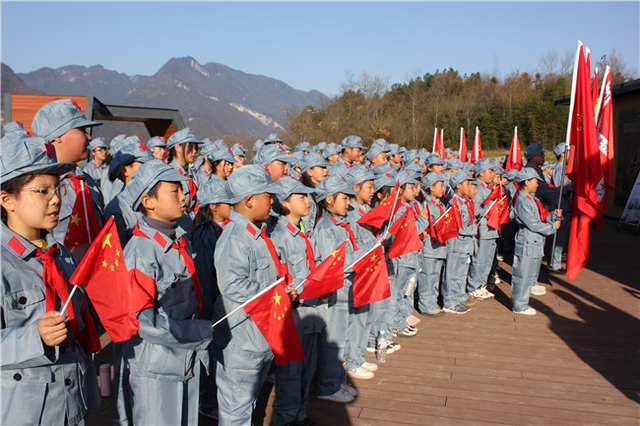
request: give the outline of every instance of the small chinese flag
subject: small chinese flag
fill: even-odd
[[[383,249],[380,244],[366,256],[357,262],[352,268],[356,274],[353,284],[353,288],[354,304],[356,307],[386,299],[391,296],[389,279]]]
[[[266,340],[273,353],[276,365],[283,365],[292,362],[304,360],[305,356],[299,338],[294,319],[291,312],[289,297],[286,290],[286,284],[282,281],[244,306],[245,312],[252,317],[254,322]]]
[[[84,180],[84,176],[78,176],[71,175],[67,176],[72,180],[74,190],[76,194],[76,198],[71,215],[64,241],[64,245],[71,248],[81,244],[88,244],[92,243],[100,231],[100,226],[95,215],[92,202],[91,194]]]
[[[397,181],[389,197],[383,202],[363,215],[356,223],[370,225],[378,229],[381,229],[385,221],[390,220],[395,214],[402,204],[399,198],[399,181]]]
[[[503,195],[502,187],[501,185],[497,185],[493,187],[492,191],[489,195],[481,204],[481,206],[485,206],[490,204],[491,202],[495,200],[499,200]]]
[[[153,279],[134,269],[129,273],[124,262],[122,250],[115,224],[114,217],[111,217],[92,243],[87,252],[69,281],[75,285],[83,285],[105,329],[113,342],[120,342],[128,339],[138,331],[139,325],[136,315],[138,311],[154,305],[155,297],[155,283]]]
[[[389,229],[389,233],[395,236],[394,240],[388,250],[389,259],[393,259],[405,254],[417,251],[422,249],[422,245],[416,226],[414,209],[408,208],[405,212]]]
[[[485,216],[487,219],[487,225],[501,232],[501,226],[509,221],[509,205],[506,195],[499,200],[490,207]]]
[[[458,230],[460,226],[461,222],[460,212],[452,206],[433,223],[438,241],[443,243],[450,239],[458,236],[459,234]]]
[[[336,249],[305,279],[303,291],[299,295],[299,299],[310,299],[318,297],[322,295],[330,293],[344,286],[344,273],[345,253],[348,239]]]

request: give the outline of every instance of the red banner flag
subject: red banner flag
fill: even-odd
[[[474,140],[471,158],[469,163],[474,163],[478,160],[482,158],[483,158],[481,142],[480,136],[480,132],[477,126],[476,125],[476,130]]]
[[[462,221],[459,209],[455,209],[451,207],[440,216],[433,224],[437,238],[440,243],[443,243],[450,239],[458,236],[459,234],[458,229],[461,228]]]
[[[73,247],[83,244],[91,244],[94,240],[100,231],[100,226],[95,215],[92,202],[91,194],[82,175],[68,175],[73,184],[73,189],[76,194],[76,199],[74,204],[64,240],[65,247]]]
[[[501,232],[501,226],[509,221],[509,204],[508,200],[506,196],[499,199],[501,200],[495,202],[489,209],[485,215],[487,219],[487,225]]]
[[[128,339],[138,331],[139,324],[135,314],[139,311],[155,304],[155,283],[153,279],[135,270],[128,272],[123,259],[122,249],[115,224],[114,217],[111,217],[91,245],[69,281],[75,285],[83,285],[106,331],[113,342],[120,342]]]
[[[440,132],[439,144],[439,148],[437,152],[439,153],[441,158],[445,158],[445,146],[444,142],[443,129],[441,129]]]
[[[322,295],[330,293],[344,286],[344,269],[346,245],[349,241],[348,240],[343,243],[335,250],[319,265],[309,275],[304,282],[304,287],[302,291],[299,295],[299,299],[310,299],[318,297]]]
[[[389,229],[389,233],[395,236],[394,240],[388,250],[389,259],[393,259],[405,254],[417,251],[422,249],[422,244],[415,223],[415,213],[412,208],[408,208],[404,213]]]
[[[567,166],[567,175],[574,183],[574,188],[570,231],[567,260],[567,277],[573,280],[586,264],[589,256],[589,226],[591,221],[598,213],[597,185],[602,175],[598,138],[593,111],[593,103],[591,98],[590,73],[586,65],[582,42],[579,41],[574,69],[571,102],[567,133],[567,141],[571,147],[569,160]]]
[[[356,223],[370,225],[378,229],[382,228],[384,222],[391,219],[395,214],[402,204],[399,198],[399,181],[397,181],[389,197],[383,202],[363,215]]]
[[[523,165],[522,155],[516,126],[514,129],[514,133],[505,168],[505,172],[506,171],[513,169],[520,171],[522,169]]]
[[[467,147],[466,140],[465,131],[463,127],[461,127],[460,130],[460,141],[459,156],[459,160],[464,163],[468,162],[467,153]]]
[[[283,365],[292,362],[304,360],[305,358],[291,311],[291,306],[285,283],[281,282],[248,303],[244,308],[245,312],[250,316],[266,340],[273,353],[276,365]]]
[[[613,172],[614,150],[613,116],[612,111],[612,80],[610,68],[607,66],[603,77],[603,81],[596,114],[596,117],[600,155],[600,162],[603,176],[598,183],[597,188],[598,200],[599,204],[598,209],[599,211],[592,223],[593,229],[598,229],[601,223],[607,207],[607,197],[609,193],[615,189],[615,177]]]
[[[376,302],[391,297],[390,285],[383,248],[380,245],[375,248],[366,256],[357,262],[352,268],[356,274],[353,284],[354,305],[358,307],[368,303]]]

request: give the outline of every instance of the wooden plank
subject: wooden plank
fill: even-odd
[[[87,96],[67,96],[45,95],[27,95],[13,94],[11,97],[11,114],[12,120],[21,121],[25,130],[26,130],[33,134],[32,127],[33,118],[36,112],[45,104],[56,100],[65,99],[73,99],[80,107],[84,114],[88,105],[86,105],[87,100]]]

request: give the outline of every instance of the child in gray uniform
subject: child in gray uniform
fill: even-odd
[[[541,262],[544,252],[544,244],[546,236],[553,235],[560,226],[562,213],[562,209],[557,209],[552,213],[548,212],[534,195],[538,187],[538,182],[541,178],[533,168],[523,168],[518,174],[516,178],[520,188],[520,193],[515,202],[515,214],[519,229],[516,235],[512,280],[512,287],[511,296],[513,312],[526,315],[536,315],[536,310],[528,306],[531,287],[537,284]]]

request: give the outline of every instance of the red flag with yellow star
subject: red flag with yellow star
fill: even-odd
[[[356,274],[353,284],[354,305],[357,307],[389,298],[391,296],[389,280],[384,253],[382,246],[380,244],[355,264],[352,267]]]
[[[330,293],[340,288],[344,285],[344,269],[346,245],[349,241],[349,239],[343,243],[326,258],[304,281],[304,287],[302,291],[299,295],[299,299],[310,299],[318,297],[322,295]]]
[[[94,212],[92,201],[91,194],[82,175],[68,175],[73,184],[73,189],[76,194],[76,199],[71,214],[64,241],[64,245],[69,248],[82,244],[91,244],[94,240],[100,231],[100,226]]]
[[[292,362],[304,360],[305,356],[299,338],[291,310],[290,302],[285,283],[281,282],[248,303],[244,308],[245,312],[250,316],[266,340],[273,353],[276,365],[283,365]]]
[[[433,223],[433,228],[434,228],[439,242],[443,243],[450,239],[458,236],[459,232],[458,230],[461,225],[460,211],[452,206]]]
[[[379,229],[381,229],[385,221],[391,220],[402,204],[399,198],[399,181],[397,181],[389,197],[383,202],[366,213],[356,222],[360,224],[367,224]]]
[[[412,208],[408,208],[400,218],[389,228],[389,232],[395,237],[388,251],[389,258],[393,259],[405,254],[417,251],[422,249],[422,244],[416,227],[414,210]]]
[[[138,311],[154,305],[155,297],[155,282],[150,278],[143,280],[139,279],[140,274],[129,273],[124,262],[121,244],[119,240],[114,218],[111,217],[95,239],[69,281],[75,285],[83,285],[105,329],[113,342],[120,342],[128,339],[138,331],[139,325],[136,315]]]
[[[487,225],[501,232],[501,226],[509,221],[509,203],[506,196],[504,196],[498,201],[494,202],[485,215],[487,219]]]

